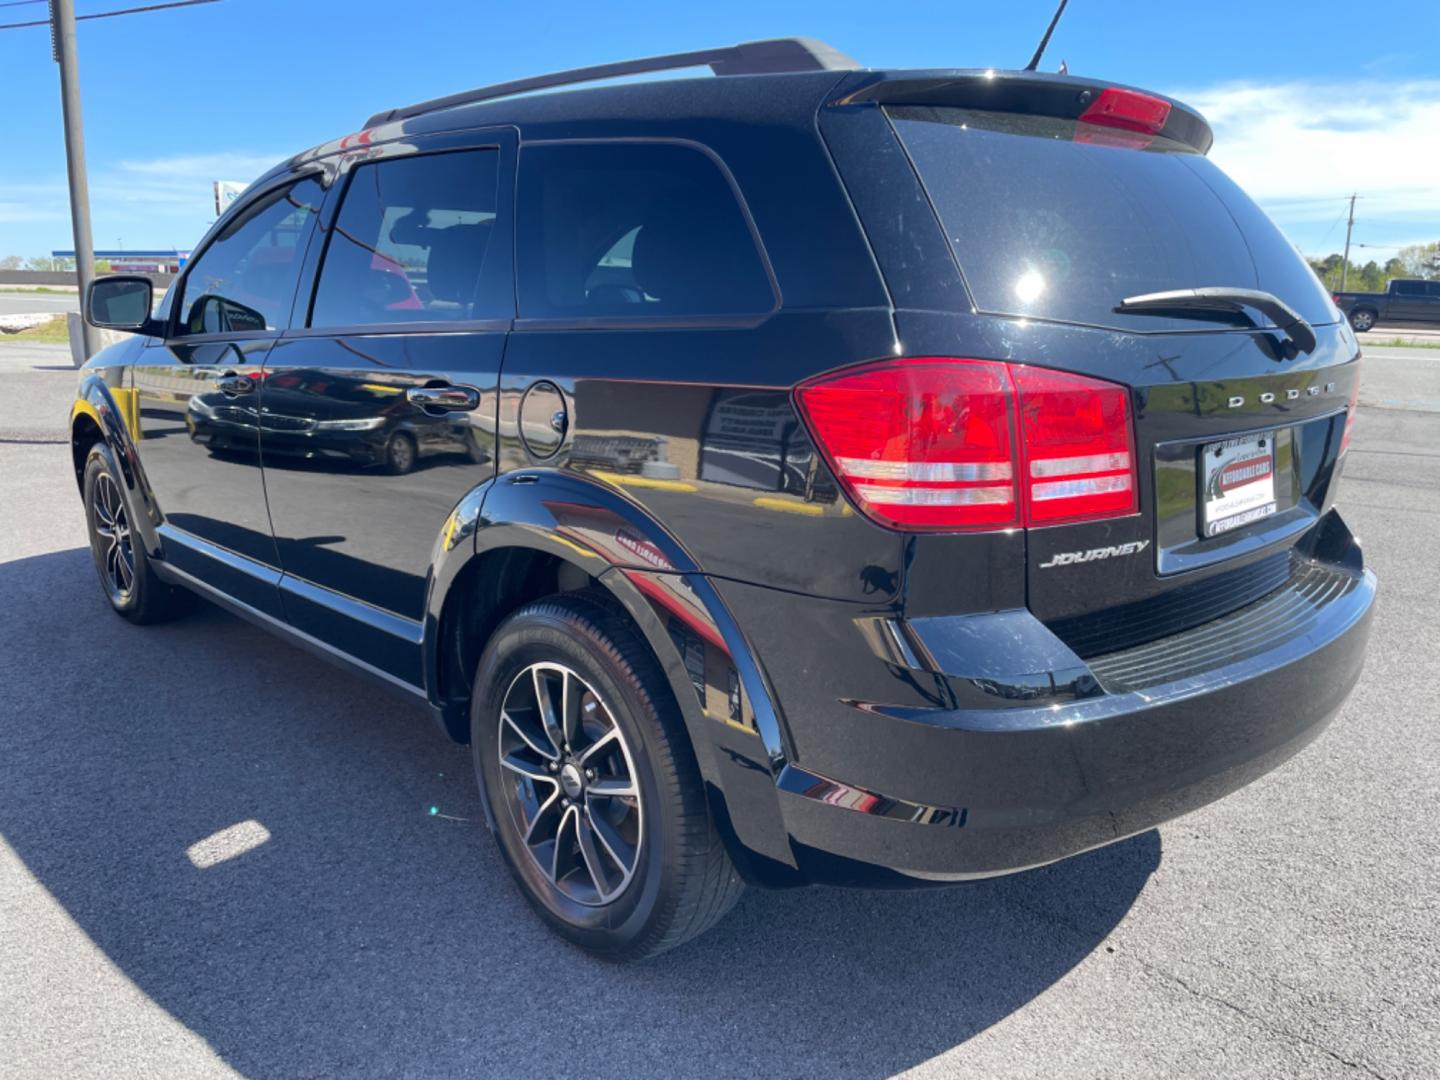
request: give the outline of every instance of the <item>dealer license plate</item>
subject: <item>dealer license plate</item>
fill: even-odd
[[[1202,452],[1203,470],[1202,533],[1208,537],[1213,537],[1274,514],[1277,508],[1275,482],[1275,432],[1269,431],[1205,445]]]

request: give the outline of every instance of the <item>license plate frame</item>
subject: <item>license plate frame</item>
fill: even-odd
[[[1278,511],[1276,485],[1276,447],[1278,431],[1272,429],[1232,437],[1203,445],[1200,450],[1201,466],[1197,473],[1200,483],[1200,536],[1207,538],[1217,537],[1273,515]]]

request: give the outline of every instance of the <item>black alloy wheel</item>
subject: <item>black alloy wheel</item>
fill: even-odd
[[[513,680],[501,708],[497,741],[498,765],[512,775],[502,786],[502,796],[531,858],[555,888],[580,905],[594,906],[614,901],[633,880],[643,840],[643,806],[629,747],[611,712],[592,687],[563,663],[540,662],[523,669]]]
[[[101,471],[95,479],[91,495],[92,529],[101,549],[97,557],[97,566],[103,584],[111,601],[117,608],[129,603],[135,590],[136,574],[133,539],[126,508],[117,484],[109,471]]]
[[[491,829],[501,853],[527,901],[558,934],[597,955],[612,959],[637,959],[663,953],[709,928],[731,908],[744,888],[713,821],[696,758],[673,691],[642,634],[615,600],[599,586],[534,601],[509,616],[492,634],[476,668],[471,709],[472,754]]]
[[[190,604],[190,593],[159,580],[151,567],[142,541],[135,531],[133,516],[119,477],[120,473],[110,447],[102,442],[92,446],[87,453],[82,489],[92,556],[103,591],[112,609],[131,622],[142,624],[164,621],[186,612]]]

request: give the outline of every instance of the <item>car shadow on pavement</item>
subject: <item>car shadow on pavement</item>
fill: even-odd
[[[132,628],[105,610],[86,551],[76,549],[0,564],[0,681],[8,704],[0,728],[0,832],[43,886],[124,975],[240,1072],[250,1076],[351,1075],[888,1075],[947,1051],[1027,1004],[1098,947],[1123,917],[1161,861],[1156,831],[1037,871],[948,890],[748,892],[728,919],[704,938],[645,965],[623,966],[595,961],[552,937],[525,906],[483,830],[467,749],[448,744],[423,713],[207,605],[166,627]],[[259,845],[227,858],[227,835]]]

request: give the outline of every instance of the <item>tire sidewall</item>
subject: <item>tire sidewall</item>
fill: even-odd
[[[93,445],[87,456],[83,480],[83,500],[92,559],[103,594],[112,608],[121,615],[130,616],[140,608],[143,593],[147,586],[142,543],[135,530],[134,521],[126,495],[124,483],[110,448],[103,441]],[[131,528],[131,549],[134,562],[134,581],[128,595],[120,600],[112,592],[103,567],[104,555],[96,528],[95,501],[95,487],[100,473],[107,473],[114,483],[121,499],[125,502],[126,516]]]
[[[471,711],[472,753],[489,824],[499,848],[531,904],[565,936],[597,952],[619,952],[642,932],[661,900],[666,883],[666,852],[674,849],[675,838],[668,835],[675,817],[656,777],[657,744],[662,735],[653,703],[616,669],[613,660],[591,639],[595,629],[562,614],[561,610],[547,605],[518,614],[499,629],[478,666]],[[499,711],[507,689],[521,671],[540,660],[567,664],[603,698],[628,745],[642,801],[641,857],[633,879],[619,899],[597,908],[581,905],[564,896],[540,869],[515,830],[502,792],[498,750]]]
[[[1375,316],[1367,310],[1351,313],[1350,320],[1352,328],[1358,332],[1365,332],[1374,328],[1375,322]],[[1368,318],[1368,324],[1364,326],[1356,325],[1360,321]]]

